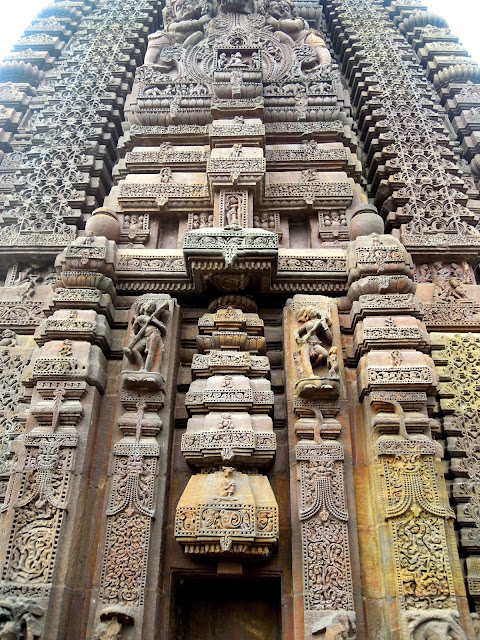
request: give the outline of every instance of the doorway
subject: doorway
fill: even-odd
[[[177,640],[281,640],[281,601],[280,578],[251,580],[201,576],[203,577],[178,577],[175,598],[174,633],[171,638]]]

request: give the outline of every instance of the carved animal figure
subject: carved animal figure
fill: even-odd
[[[356,630],[353,612],[339,611],[341,612],[333,612],[322,619],[321,621],[314,623],[312,630],[312,635],[317,636],[323,640],[355,640],[356,636]]]
[[[122,625],[115,616],[108,620],[109,621],[100,622],[95,632],[94,640],[119,640],[121,636],[122,629]]]
[[[410,636],[411,640],[466,640],[466,635],[454,617],[458,617],[458,613],[449,611],[425,611],[411,620],[410,625]]]

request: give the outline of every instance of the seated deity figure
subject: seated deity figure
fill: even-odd
[[[164,49],[177,45],[185,47],[195,45],[203,39],[205,26],[210,20],[212,16],[211,5],[207,2],[199,2],[195,0],[174,0],[164,10],[164,30],[160,30],[148,36],[149,43],[144,62],[145,65],[156,65],[161,67],[166,74],[173,70],[175,63],[171,56],[161,56]]]
[[[266,21],[277,33],[277,35],[281,41],[292,46],[307,46],[311,48],[315,56],[315,63],[306,65],[304,69],[304,73],[310,73],[316,69],[318,65],[331,62],[331,57],[323,39],[318,32],[310,28],[306,21],[297,15],[292,0],[268,0],[266,7],[268,16]]]

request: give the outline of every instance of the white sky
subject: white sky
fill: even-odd
[[[480,63],[480,0],[425,0],[430,10],[446,18],[453,33],[458,36],[465,47],[476,61]],[[11,51],[13,45],[21,36],[24,30],[40,9],[52,3],[52,0],[0,0],[0,60]]]

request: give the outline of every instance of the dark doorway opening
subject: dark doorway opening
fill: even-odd
[[[281,599],[280,578],[250,580],[219,577],[182,577],[178,576],[175,594],[174,631],[170,638],[177,640],[281,640]]]

